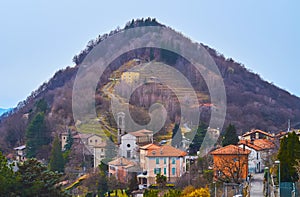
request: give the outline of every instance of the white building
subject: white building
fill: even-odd
[[[153,142],[153,132],[145,129],[137,131],[134,132],[131,132],[122,136],[121,139],[121,143],[119,147],[119,156],[131,159],[138,159],[139,155],[138,150],[139,150],[139,146],[151,143]]]
[[[248,169],[249,173],[259,173],[263,171],[264,170],[266,161],[268,160],[271,153],[271,151],[275,146],[273,142],[269,140],[265,139],[257,139],[253,140],[240,140],[239,143],[239,147],[247,149],[251,151],[248,158]]]

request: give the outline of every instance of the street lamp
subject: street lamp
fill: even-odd
[[[280,162],[281,161],[277,160],[276,159],[275,164],[278,164],[278,177],[279,189],[279,193],[278,191],[279,197],[280,197],[280,180],[281,182],[280,177]]]
[[[216,191],[217,193],[216,186],[216,181],[213,181],[214,187],[214,197],[216,197]]]
[[[267,187],[266,196],[270,197],[269,196],[269,167],[265,167],[265,171],[267,174]]]

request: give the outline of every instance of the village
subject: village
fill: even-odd
[[[282,165],[283,144],[285,140],[296,136],[296,143],[300,144],[300,130],[291,129],[289,124],[287,131],[272,132],[254,129],[244,132],[239,137],[234,125],[230,124],[222,133],[217,129],[204,127],[193,134],[187,124],[174,126],[172,137],[163,138],[157,133],[149,129],[132,130],[126,128],[126,114],[121,111],[116,113],[117,133],[110,131],[110,127],[103,127],[109,131],[104,134],[98,131],[101,127],[92,127],[88,132],[80,127],[67,128],[57,136],[60,152],[67,155],[63,167],[57,169],[66,174],[65,179],[61,183],[63,189],[69,194],[75,196],[81,196],[86,194],[83,186],[85,181],[90,184],[85,186],[87,190],[92,183],[88,181],[102,173],[102,181],[108,184],[109,191],[104,191],[106,196],[118,196],[129,195],[137,197],[151,196],[153,192],[155,196],[194,196],[198,192],[217,197],[242,196],[275,196],[297,196],[297,188],[300,184],[295,184],[295,179],[283,178],[287,176],[294,176],[292,172],[286,172],[287,165]],[[129,69],[134,66],[138,67],[128,72],[115,72],[111,75],[110,82],[103,87],[103,91],[110,98],[114,97],[113,90],[114,85],[120,100],[124,100],[126,90],[140,82],[149,84],[159,83],[162,78],[166,79],[172,84],[177,83],[174,79],[166,74],[157,78],[152,76],[155,71],[158,76],[165,73],[159,63],[143,64],[137,58],[123,65],[122,69]],[[22,162],[26,161],[26,144],[15,148],[15,154],[8,157],[11,161]],[[185,91],[177,97],[181,102],[185,102],[190,89],[179,86],[180,91]],[[203,106],[210,108],[214,106],[204,102]],[[104,121],[98,117],[99,123],[105,125]],[[297,155],[292,163],[299,162]],[[287,150],[288,155],[293,150]],[[48,165],[42,159],[41,163]],[[190,101],[189,105],[196,105]],[[157,65],[151,69],[152,64]]]
[[[213,187],[213,192],[214,196],[219,196],[219,190],[226,196],[234,195],[237,196],[260,196],[263,194],[266,196],[280,196],[279,186],[280,182],[276,174],[280,168],[280,161],[274,157],[277,153],[281,139],[287,136],[293,131],[281,132],[275,135],[258,129],[253,129],[240,136],[237,144],[230,144],[222,147],[217,146],[207,154],[214,159],[202,171],[212,170],[211,179]],[[126,133],[121,131],[118,136],[117,155],[107,163],[108,168],[106,175],[110,177],[115,177],[117,181],[125,185],[133,179],[137,179],[138,189],[132,192],[133,196],[142,196],[150,188],[157,188],[163,183],[165,187],[174,188],[184,176],[187,186],[196,180],[197,173],[201,171],[199,162],[204,161],[197,155],[188,155],[189,150],[184,151],[182,147],[176,148],[170,145],[169,140],[164,140],[160,142],[155,142],[153,136],[153,132],[145,129]],[[72,132],[72,137],[74,141],[74,146],[81,143],[83,158],[90,158],[90,164],[85,167],[96,169],[106,157],[107,151],[107,142],[100,136],[96,134],[85,134],[77,132]],[[15,160],[19,162],[25,161],[26,146],[15,147]],[[62,133],[60,137],[62,152],[68,141],[69,133]],[[78,180],[82,180],[86,178],[88,169],[83,169],[82,173]],[[162,175],[166,179],[162,183],[157,179],[158,175]],[[70,190],[75,189],[69,182],[65,182]],[[260,182],[254,187],[250,185],[254,180]],[[285,191],[291,188],[281,188],[281,192],[294,192],[296,191]],[[265,173],[273,173],[274,176],[266,176]],[[296,131],[297,134],[300,141],[300,132]]]

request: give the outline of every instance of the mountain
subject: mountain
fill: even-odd
[[[0,108],[0,116],[5,113],[11,110],[11,108],[7,109]]]
[[[235,61],[231,58],[226,58],[220,53],[206,45],[197,43],[206,49],[215,62],[223,78],[225,86],[227,99],[227,111],[224,127],[231,123],[235,125],[239,133],[243,133],[253,128],[261,129],[272,132],[278,132],[286,129],[288,120],[290,120],[294,128],[299,127],[300,119],[300,99],[286,91],[264,80],[257,74],[250,71],[242,64]],[[66,131],[66,126],[73,128],[79,122],[75,122],[72,113],[72,94],[74,82],[80,65],[84,59],[99,43],[104,41],[111,36],[121,31],[135,27],[146,26],[160,26],[164,28],[171,28],[159,23],[154,19],[146,18],[148,19],[139,19],[128,22],[123,29],[117,29],[112,31],[108,34],[100,35],[94,40],[90,41],[85,49],[78,54],[74,56],[73,60],[76,66],[67,68],[60,70],[47,82],[43,84],[24,101],[20,102],[16,108],[12,110],[9,114],[0,120],[0,149],[5,150],[11,147],[25,143],[25,130],[37,111],[39,101],[44,101],[47,106],[45,113],[45,117],[47,126],[52,135]],[[201,121],[208,123],[212,108],[208,89],[203,78],[190,69],[189,64],[184,58],[162,49],[141,48],[123,54],[113,61],[108,68],[103,74],[96,90],[95,101],[97,113],[100,116],[98,121],[102,122],[105,128],[112,136],[116,131],[116,124],[113,116],[111,112],[109,95],[104,91],[114,84],[109,79],[120,77],[120,73],[128,69],[127,67],[133,68],[136,64],[134,60],[140,60],[144,66],[149,62],[164,62],[179,70],[186,75],[191,77],[190,79],[196,90],[198,100],[201,105]],[[165,105],[169,115],[169,117],[164,128],[169,129],[178,119],[180,112],[177,105],[179,100],[173,99],[173,92],[161,84],[157,85],[154,83],[145,83],[146,85],[138,88],[131,97],[129,102],[132,118],[137,122],[141,124],[147,124],[149,117],[147,113],[152,102],[158,100]],[[87,131],[96,129],[92,126],[82,124],[81,129]],[[161,132],[166,135],[166,130]]]

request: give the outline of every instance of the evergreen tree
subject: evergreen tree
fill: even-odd
[[[200,124],[197,129],[196,133],[192,141],[192,142],[189,147],[190,154],[196,154],[199,150],[204,139],[207,131],[207,125],[203,124],[205,123],[200,123]]]
[[[54,139],[51,152],[50,161],[50,165],[49,163],[50,170],[54,171],[63,172],[64,170],[64,160],[59,139],[59,138],[56,134],[56,137]]]
[[[66,145],[65,143],[64,150],[66,151],[70,150],[73,144],[73,139],[72,134],[70,129],[68,129],[68,135],[66,141]]]
[[[63,196],[67,196],[67,194],[63,191],[58,183],[60,182],[60,179],[62,175],[56,172],[49,171],[46,166],[45,166],[39,162],[35,159],[28,159],[23,163],[18,166],[19,168],[18,173],[20,176],[20,183],[21,183],[17,190],[18,196],[56,196],[58,197]]]
[[[13,167],[8,165],[8,162],[4,155],[0,152],[0,196],[17,196],[15,193],[15,192],[17,188],[17,177],[15,173],[13,172],[12,168]]]
[[[233,145],[237,145],[239,141],[236,131],[236,129],[234,125],[230,124],[229,125],[226,129],[224,134],[222,142],[222,146],[226,146],[231,144]]]
[[[37,112],[41,112],[46,113],[47,108],[48,110],[48,105],[46,101],[44,100],[46,99],[41,99],[37,101],[35,105],[36,106],[36,110]]]
[[[172,131],[172,138],[171,145],[176,148],[178,148],[182,147],[182,135],[181,131],[180,126],[179,124],[175,124],[175,125]]]
[[[49,143],[49,139],[45,122],[45,116],[43,112],[38,112],[33,118],[31,122],[29,124],[26,130],[26,135],[25,133],[26,139],[26,156],[29,158],[36,157],[37,152],[42,146],[47,144]]]
[[[292,132],[288,134],[288,136],[281,139],[279,152],[278,154],[278,158],[280,161],[280,167],[281,175],[280,177],[282,182],[295,182],[299,180],[299,179],[295,165],[297,164],[297,160],[300,159],[300,142],[298,137],[296,133]]]
[[[100,169],[100,172],[99,177],[100,181],[98,183],[98,195],[102,197],[102,196],[104,197],[106,193],[108,190],[108,183],[106,174],[104,170],[103,171],[103,167],[98,168]]]

